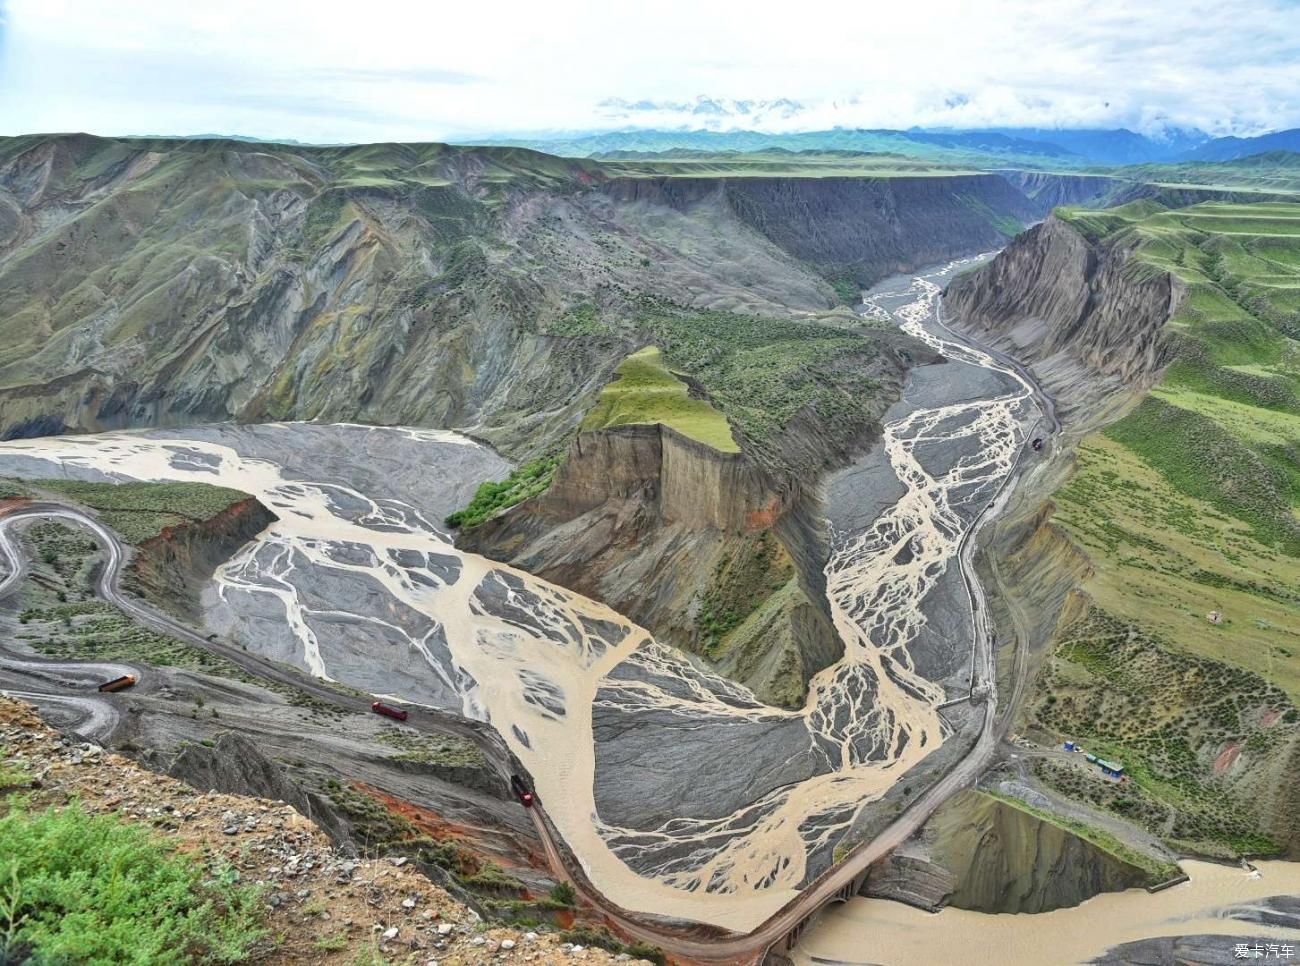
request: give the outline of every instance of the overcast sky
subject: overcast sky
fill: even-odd
[[[684,101],[697,97],[797,100],[805,108],[788,117],[764,117],[766,129],[993,125],[1124,126],[1148,131],[1170,123],[1241,135],[1300,125],[1300,3],[1295,0],[938,0],[769,3],[660,0],[652,4],[575,0],[313,0],[0,0],[0,134],[81,130],[104,134],[234,134],[324,142],[466,138],[491,133],[615,127],[625,122],[608,100]],[[701,126],[696,120],[658,112],[649,120]]]

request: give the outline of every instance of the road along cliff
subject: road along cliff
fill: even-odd
[[[1218,202],[1171,210],[1150,199],[1101,212],[1065,210],[1021,237],[987,267],[951,283],[944,309],[953,326],[980,334],[1020,356],[1059,393],[1064,426],[1060,445],[993,532],[986,566],[1002,588],[1001,636],[1021,642],[1014,662],[1006,653],[1004,682],[1024,697],[1015,728],[1045,743],[1078,739],[1135,769],[1123,790],[1108,789],[1056,761],[1038,760],[1025,772],[1038,788],[1092,808],[1098,823],[1128,823],[1133,842],[1153,836],[1176,854],[1222,858],[1296,853],[1295,776],[1300,744],[1300,679],[1292,645],[1297,601],[1282,589],[1295,581],[1297,548],[1294,495],[1287,483],[1297,465],[1288,444],[1298,409],[1288,356],[1293,322],[1287,312],[1294,275],[1286,260],[1296,213],[1292,204]]]

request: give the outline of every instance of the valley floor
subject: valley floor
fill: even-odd
[[[1076,907],[1031,915],[991,915],[950,908],[933,915],[895,902],[858,898],[828,911],[799,947],[794,961],[804,966],[829,962],[849,964],[887,963],[891,966],[930,966],[935,963],[962,963],[971,966],[1030,966],[1103,961],[1109,949],[1127,957],[1137,950],[1115,950],[1127,943],[1145,942],[1145,957],[1115,962],[1162,962],[1233,963],[1236,943],[1297,947],[1300,916],[1294,897],[1300,895],[1300,863],[1260,862],[1257,876],[1237,867],[1191,861],[1184,864],[1192,881],[1152,894],[1139,890],[1101,894]],[[1156,958],[1172,951],[1151,940],[1163,937],[1184,942],[1204,936],[1196,945],[1209,952],[1208,958],[1186,959]],[[1276,917],[1265,912],[1269,905],[1277,905]]]
[[[484,477],[506,469],[487,452],[452,433],[300,424],[165,431],[9,442],[3,447],[3,472],[31,477],[125,478],[218,484],[253,495],[280,518],[219,571],[204,599],[206,626],[269,657],[351,686],[490,720],[531,774],[548,813],[601,890],[622,904],[663,915],[750,928],[792,897],[882,795],[892,795],[879,814],[890,819],[904,803],[898,780],[963,728],[978,730],[980,712],[939,716],[938,703],[966,699],[987,674],[970,666],[979,640],[962,583],[966,538],[1019,459],[1030,408],[1029,390],[980,354],[953,345],[941,380],[920,375],[890,421],[882,468],[907,481],[896,503],[842,518],[826,578],[847,657],[815,680],[807,706],[796,712],[767,708],[742,689],[648,639],[646,633],[602,606],[524,574],[456,550],[437,523]],[[923,279],[897,286],[889,310],[909,332],[944,343],[926,330],[939,291],[937,282]],[[870,489],[841,484],[835,504],[841,511],[878,495]],[[707,764],[739,746],[748,752],[724,773]],[[633,810],[637,802],[677,804],[662,819]],[[610,729],[611,715],[626,717],[636,728]]]

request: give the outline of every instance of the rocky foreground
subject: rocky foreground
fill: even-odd
[[[270,964],[381,962],[448,966],[494,963],[630,962],[631,956],[563,942],[560,935],[491,925],[425,878],[401,856],[367,860],[337,849],[316,825],[282,802],[199,791],[176,780],[150,772],[130,760],[51,730],[29,706],[0,696],[0,765],[32,776],[28,786],[0,789],[0,809],[5,794],[24,793],[31,808],[60,807],[76,799],[88,813],[113,814],[125,821],[147,826],[181,850],[209,863],[225,863],[237,870],[241,881],[264,888],[267,938],[256,947],[249,961]]]

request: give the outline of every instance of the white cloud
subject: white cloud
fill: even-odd
[[[757,119],[767,129],[999,125],[1126,126],[1197,125],[1216,133],[1248,133],[1300,124],[1300,7],[1289,0],[1147,0],[1006,0],[976,4],[954,0],[811,2],[764,6],[663,0],[651,6],[589,0],[497,0],[491,3],[256,0],[186,3],[169,0],[9,0],[0,65],[0,131],[85,130],[108,134],[221,132],[325,141],[438,139],[487,132],[577,129],[612,125],[607,100],[688,101],[696,97],[799,101],[803,111],[769,111]],[[702,125],[699,116],[665,112],[658,123]]]

